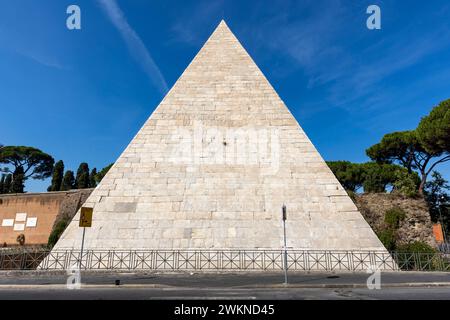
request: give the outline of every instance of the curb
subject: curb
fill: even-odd
[[[82,269],[80,273],[89,275],[120,274],[151,275],[215,275],[245,275],[249,274],[253,275],[258,274],[264,275],[281,274],[282,270],[277,272],[278,271],[245,270],[239,271],[233,270],[229,271],[213,270],[131,270],[96,270],[90,269],[86,270]],[[63,275],[67,275],[67,270],[0,270],[0,276],[42,276]],[[364,271],[350,271],[346,270],[326,271],[319,270],[305,271],[296,270],[288,272],[292,274],[307,275],[333,275],[368,274]],[[436,275],[441,274],[450,275],[450,270],[448,271],[381,271],[382,274],[427,274]]]
[[[261,289],[294,289],[298,288],[313,289],[327,289],[358,288],[367,289],[367,284],[361,284],[297,284],[287,285],[283,284],[263,285],[242,286],[226,287],[181,287],[159,284],[124,284],[120,285],[108,284],[82,284],[80,289],[102,289],[119,288],[154,289],[193,290],[223,290],[236,289],[240,290]],[[450,287],[450,282],[419,282],[415,283],[389,283],[381,286],[381,288],[418,288],[441,287]],[[4,285],[0,285],[0,290],[3,289],[67,289],[66,284],[45,284],[35,285],[23,284],[19,285],[8,284]]]
[[[342,283],[344,284],[287,284],[289,285],[281,284],[271,285],[253,286],[233,287],[236,288],[244,288],[248,289],[255,288],[284,288],[288,289],[295,288],[328,288],[332,289],[345,288],[360,288],[367,289],[367,284],[348,284]],[[380,288],[399,288],[416,287],[420,288],[435,287],[450,287],[450,282],[418,282],[414,283],[392,283],[382,284]]]

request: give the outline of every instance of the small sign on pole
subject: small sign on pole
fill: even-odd
[[[81,210],[79,223],[79,227],[90,227],[92,226],[92,222],[93,208],[82,207]]]
[[[80,215],[79,226],[83,228],[82,240],[81,247],[79,263],[79,269],[81,269],[83,256],[85,233],[86,227],[91,227],[92,225],[93,208],[83,207],[82,207],[80,211]]]

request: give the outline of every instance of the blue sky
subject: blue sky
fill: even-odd
[[[413,129],[432,107],[450,96],[450,3],[446,0],[416,1],[313,0],[307,1],[223,1],[70,0],[12,1],[0,0],[0,142],[7,145],[33,145],[65,162],[67,168],[76,170],[80,162],[88,162],[91,167],[102,168],[116,159],[190,62],[220,21],[224,19],[272,84],[326,160],[366,161],[365,149],[378,141],[385,133]],[[66,8],[71,4],[79,5],[82,16],[82,30],[67,30],[66,25]],[[371,4],[379,5],[382,13],[382,30],[366,29],[366,8]],[[27,191],[44,191],[50,182],[27,181]],[[450,180],[450,167],[448,163],[438,168]]]

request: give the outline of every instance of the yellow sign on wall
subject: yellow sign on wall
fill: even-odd
[[[93,208],[82,207],[81,210],[79,223],[79,227],[91,227],[92,223]]]

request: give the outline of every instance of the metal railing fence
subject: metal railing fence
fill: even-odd
[[[31,249],[0,249],[0,270],[65,270],[76,267],[87,270],[145,270],[172,271],[207,270],[211,271],[242,270],[283,270],[283,250],[158,250],[86,250],[80,262],[80,250],[54,250],[35,248]],[[289,270],[294,271],[364,271],[375,267],[381,270],[392,271],[396,270],[413,271],[450,271],[450,256],[440,252],[430,253],[416,253],[373,251],[287,250],[287,265]]]

